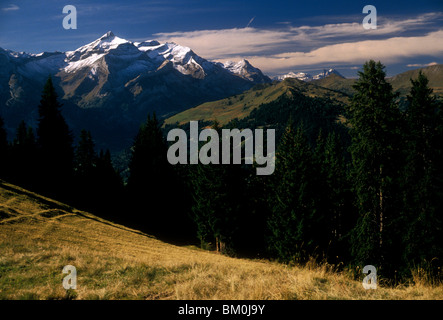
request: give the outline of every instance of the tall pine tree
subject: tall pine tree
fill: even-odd
[[[75,183],[75,189],[73,192],[73,200],[77,206],[90,211],[98,215],[108,219],[118,220],[121,222],[126,222],[122,216],[122,206],[124,202],[123,191],[123,183],[120,176],[113,167],[109,150],[104,153],[102,149],[98,156],[95,150],[95,144],[89,131],[81,130],[80,138],[75,155],[75,169],[74,173]]]
[[[49,77],[44,87],[40,103],[38,107],[39,117],[37,130],[39,155],[38,161],[40,177],[40,187],[42,191],[53,196],[67,198],[72,181],[73,161],[74,155],[72,134],[61,112],[62,105],[58,102],[58,98],[51,77]]]
[[[355,220],[352,203],[352,196],[348,179],[348,173],[347,164],[345,160],[345,153],[339,136],[335,131],[331,131],[325,139],[320,133],[317,143],[315,156],[319,170],[318,175],[319,184],[317,191],[320,199],[319,206],[325,217],[326,229],[325,240],[327,245],[326,250],[326,256],[328,261],[336,263],[348,261],[349,257],[348,250],[348,234],[354,225]]]
[[[97,156],[94,143],[90,131],[82,130],[80,134],[80,138],[75,152],[74,181],[75,188],[72,193],[75,204],[81,208],[86,210],[90,210],[94,211],[101,204],[97,203],[98,182],[96,174]]]
[[[197,229],[197,233],[202,247],[214,246],[216,251],[229,254],[235,252],[235,237],[238,241],[239,222],[241,213],[240,203],[244,189],[241,168],[237,165],[225,165],[221,164],[221,155],[219,155],[219,164],[199,164],[190,167],[190,177],[193,199],[192,210],[192,217]],[[217,131],[221,137],[221,129],[216,121],[211,128]]]
[[[401,209],[399,194],[400,171],[402,167],[401,152],[402,134],[401,136],[402,119],[391,84],[386,81],[384,67],[380,62],[371,61],[365,63],[354,88],[356,92],[351,101],[348,112],[352,143],[350,149],[352,160],[352,170],[351,174],[354,188],[356,194],[359,216],[357,224],[353,232],[352,245],[352,252],[356,263],[362,267],[366,265],[375,265],[381,275],[392,276],[399,264],[400,242],[398,233]]]
[[[290,120],[284,134],[276,156],[276,170],[274,174],[273,191],[270,195],[269,202],[271,213],[268,223],[270,234],[268,242],[271,250],[283,261],[294,261],[304,262],[311,256],[321,254],[318,250],[321,245],[319,239],[324,236],[322,213],[318,209],[318,197],[316,187],[316,169],[314,163],[314,156],[302,126],[296,129]]]
[[[186,228],[186,224],[182,221],[186,220],[186,215],[180,208],[180,201],[170,201],[175,198],[180,199],[179,193],[182,191],[177,189],[176,176],[172,166],[167,159],[167,144],[161,130],[160,125],[154,113],[152,117],[149,115],[146,123],[142,125],[134,141],[132,149],[132,155],[129,167],[130,173],[127,186],[128,194],[132,208],[133,221],[136,221],[137,227],[169,240],[176,241],[176,235],[183,232],[182,228]]]
[[[428,84],[428,79],[421,71],[416,80],[411,79],[412,87],[410,93],[407,98],[408,102],[406,113],[407,128],[406,135],[406,163],[404,175],[405,205],[406,215],[405,222],[407,226],[404,233],[405,249],[404,257],[406,264],[410,269],[420,267],[432,268],[434,272],[443,266],[443,166],[443,154],[441,130],[443,126],[441,107]]]

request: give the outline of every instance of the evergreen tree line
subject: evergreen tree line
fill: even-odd
[[[119,175],[113,167],[109,150],[96,152],[91,133],[82,129],[77,147],[73,146],[74,137],[61,113],[62,106],[59,102],[51,77],[49,78],[44,87],[38,109],[39,114],[38,125],[35,131],[23,121],[18,126],[14,140],[9,143],[4,128],[3,121],[0,117],[0,152],[1,156],[0,171],[0,177],[8,181],[45,195],[68,203],[82,209],[100,213],[109,217],[117,215],[117,198],[122,194],[123,184]]]
[[[38,125],[35,131],[22,120],[16,131],[16,135],[13,141],[8,141],[2,118],[0,116],[0,178],[21,186],[46,196],[54,198],[80,209],[88,211],[105,218],[128,225],[171,241],[182,242],[190,238],[189,234],[193,234],[193,224],[189,217],[183,213],[182,203],[188,201],[189,195],[182,192],[183,181],[178,177],[176,170],[166,161],[167,146],[155,114],[142,125],[133,143],[129,168],[130,174],[126,184],[113,166],[109,150],[101,150],[97,152],[91,132],[84,130],[80,132],[78,142],[74,147],[74,137],[62,114],[62,106],[59,101],[50,76],[44,87],[38,109],[39,114]]]
[[[189,167],[187,178],[192,197],[191,212],[201,244],[224,252],[251,253],[274,257],[285,262],[305,262],[312,258],[356,266],[375,265],[379,275],[395,281],[411,277],[411,273],[420,269],[440,278],[443,262],[443,147],[443,115],[442,104],[433,94],[423,73],[411,81],[412,86],[404,112],[399,107],[399,98],[386,79],[385,68],[380,62],[370,61],[364,65],[354,88],[357,92],[345,108],[346,124],[340,127],[314,130],[312,123],[290,119],[280,141],[276,156],[276,172],[270,177],[257,177],[252,167],[213,165],[197,165]]]
[[[417,79],[411,80],[412,88],[408,96],[406,110],[400,110],[398,96],[387,81],[383,64],[371,60],[365,63],[354,88],[356,93],[344,110],[345,124],[331,126],[315,123],[317,117],[290,117],[281,135],[276,155],[276,170],[272,176],[256,176],[255,165],[170,165],[166,159],[168,145],[155,114],[141,126],[132,146],[128,180],[125,185],[112,166],[109,152],[96,153],[90,132],[82,131],[77,148],[72,147],[73,138],[60,112],[60,107],[51,80],[46,84],[39,108],[40,119],[36,134],[23,123],[19,126],[15,140],[9,144],[0,121],[0,153],[8,156],[0,158],[0,174],[7,180],[55,197],[168,240],[187,242],[195,239],[200,246],[229,254],[269,257],[285,262],[305,262],[312,258],[361,267],[370,264],[376,266],[379,275],[395,280],[409,278],[413,269],[424,268],[435,276],[441,276],[443,253],[443,139],[443,105],[433,94],[426,77],[421,72]],[[212,128],[221,130],[217,123]]]

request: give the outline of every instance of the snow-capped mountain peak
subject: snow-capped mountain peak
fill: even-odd
[[[103,35],[100,39],[101,40],[102,40],[115,37],[114,33],[111,31],[109,31]]]
[[[332,74],[339,75],[337,76],[344,77],[336,70],[331,68],[327,70],[325,70],[321,73],[317,74],[318,75],[313,76],[313,80],[323,79]]]
[[[110,73],[124,81],[128,81],[141,74],[152,72],[161,69],[169,63],[171,67],[184,75],[189,75],[195,78],[201,79],[211,74],[227,73],[232,74],[249,81],[258,82],[270,82],[269,78],[263,75],[259,69],[253,67],[248,61],[243,59],[238,62],[227,65],[209,61],[197,55],[191,48],[171,42],[161,43],[155,40],[148,40],[140,42],[133,42],[116,36],[112,31],[108,31],[100,37],[93,41],[72,51],[51,53],[33,54],[21,54],[5,50],[5,55],[13,59],[20,59],[24,62],[20,69],[28,76],[44,74],[43,69],[52,74],[60,71],[69,74],[79,73],[80,80],[84,74],[89,74],[91,80],[98,81],[99,77],[106,76]]]
[[[44,52],[40,54],[31,54],[19,53],[0,48],[0,78],[6,81],[0,81],[1,105],[7,105],[9,119],[24,120],[29,123],[36,123],[38,114],[37,106],[39,102],[40,91],[48,76],[52,76],[60,98],[68,108],[64,108],[68,121],[77,129],[96,130],[102,141],[119,141],[112,144],[111,148],[124,148],[123,144],[131,140],[140,124],[146,117],[148,113],[157,110],[163,117],[209,101],[219,100],[246,91],[256,84],[271,80],[244,60],[233,64],[234,69],[230,70],[216,62],[209,61],[198,55],[191,48],[170,42],[163,43],[152,39],[135,42],[123,39],[111,32],[107,32],[91,42],[71,51],[65,52]],[[25,120],[22,115],[28,115]]]
[[[128,43],[132,45],[132,42],[118,37],[113,34],[112,31],[108,31],[108,32],[98,39],[86,45],[79,48],[75,51],[67,52],[69,58],[68,52],[73,54],[77,52],[81,52],[82,53],[96,51],[103,52],[115,49],[122,44]]]
[[[310,74],[302,72],[293,73],[292,71],[287,74],[280,76],[276,79],[281,80],[283,80],[287,78],[295,78],[304,81],[308,81],[312,80],[312,76]]]
[[[299,80],[305,81],[309,81],[322,79],[332,74],[339,75],[337,76],[344,77],[336,70],[331,68],[327,70],[326,69],[322,72],[315,75],[312,75],[308,73],[302,72],[296,72],[298,73],[292,72],[292,71],[286,74],[279,76],[275,77],[276,80],[283,80],[287,78],[295,78]]]
[[[234,62],[230,60],[229,60],[224,63],[223,64],[224,68],[228,69],[229,70],[234,73],[239,74],[242,72],[243,72],[249,68],[253,68],[256,69],[245,59],[243,59],[237,62]]]
[[[270,79],[262,73],[259,69],[252,66],[247,59],[242,59],[236,63],[232,61],[227,61],[221,65],[232,73],[242,77],[251,81],[262,83],[271,81]]]

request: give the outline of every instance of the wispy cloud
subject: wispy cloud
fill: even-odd
[[[4,6],[1,10],[5,12],[11,11],[15,11],[20,9],[20,7],[14,4],[10,4],[9,6],[5,7]]]
[[[364,30],[361,23],[346,23],[328,24],[320,26],[302,26],[294,27],[287,24],[277,29],[261,29],[252,27],[215,30],[205,30],[185,32],[159,33],[155,35],[160,41],[172,41],[192,48],[198,54],[206,58],[219,61],[230,59],[247,58],[252,63],[266,72],[275,72],[300,66],[307,66],[317,64],[342,63],[355,64],[371,58],[382,60],[385,64],[409,57],[425,55],[434,56],[443,54],[443,30],[441,22],[443,13],[437,12],[404,19],[394,19],[380,18],[377,30]]]
[[[258,66],[266,70],[266,66],[272,66],[272,69],[284,69],[291,68],[295,66],[305,66],[321,64],[354,63],[360,64],[369,59],[380,60],[386,63],[396,63],[401,61],[406,58],[424,56],[439,56],[443,55],[443,30],[430,33],[424,36],[412,37],[394,37],[382,40],[371,40],[337,44],[325,46],[308,52],[289,52],[268,56],[257,56],[249,58],[254,63]]]
[[[435,65],[439,64],[436,62],[431,62],[427,64],[407,64],[407,67],[426,67]]]

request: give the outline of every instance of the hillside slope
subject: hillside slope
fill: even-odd
[[[333,90],[336,90],[345,93],[349,95],[353,95],[355,92],[353,88],[352,87],[354,84],[356,80],[354,79],[349,79],[341,77],[335,74],[332,74],[324,78],[316,80],[314,80],[311,82],[319,86]]]
[[[420,284],[405,288],[380,288],[376,290],[364,290],[360,281],[355,281],[345,274],[332,273],[324,267],[288,267],[274,263],[231,258],[193,248],[179,247],[164,243],[140,232],[110,222],[7,183],[0,180],[0,299],[63,299],[67,298],[88,299],[443,299],[443,286],[432,288]],[[78,273],[77,291],[68,295],[62,286],[64,265],[75,265]]]
[[[399,91],[401,95],[405,95],[409,94],[410,89],[411,85],[410,79],[416,79],[420,71],[421,71],[428,77],[429,81],[429,87],[433,88],[435,95],[443,95],[443,64],[435,65],[423,68],[411,70],[397,75],[389,79],[394,89]]]
[[[345,94],[307,82],[292,78],[288,78],[280,82],[274,82],[271,84],[263,84],[257,85],[249,90],[237,95],[224,99],[215,101],[207,102],[198,106],[179,113],[165,120],[165,125],[177,123],[181,125],[193,120],[208,121],[216,120],[223,126],[235,118],[242,119],[248,116],[252,111],[260,106],[274,101],[283,96],[289,97],[292,95],[291,89],[300,92],[309,97],[317,97],[328,98],[342,102],[347,102],[348,98]]]
[[[443,65],[440,64],[431,66],[407,71],[386,79],[391,83],[394,90],[399,92],[401,97],[408,95],[411,87],[410,79],[416,79],[421,70],[429,79],[429,85],[434,91],[435,95],[443,95]],[[342,92],[349,95],[353,95],[355,91],[352,87],[355,83],[357,79],[348,79],[340,77],[334,74],[332,74],[322,79],[311,81],[316,85]]]

